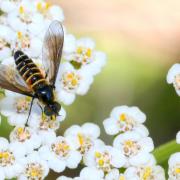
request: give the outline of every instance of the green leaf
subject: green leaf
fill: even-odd
[[[165,170],[166,175],[167,177],[168,167],[168,160],[171,155],[177,152],[180,152],[180,145],[175,142],[177,141],[173,140],[171,141],[170,141],[166,143],[161,145],[154,150],[153,153],[157,161],[157,164],[161,165]]]

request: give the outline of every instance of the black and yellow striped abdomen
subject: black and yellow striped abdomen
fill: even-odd
[[[47,83],[46,80],[43,76],[40,70],[34,62],[26,55],[21,51],[16,51],[14,55],[14,56],[16,67],[19,73],[30,88],[32,88],[35,92],[37,88],[37,86],[45,84],[44,85],[48,84]]]

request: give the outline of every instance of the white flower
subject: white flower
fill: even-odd
[[[42,15],[41,14],[36,12],[36,8],[33,2],[25,0],[27,1],[22,1],[22,2],[18,4],[17,8],[13,11],[9,13],[8,12],[7,20],[10,26],[16,31],[24,32],[28,31],[33,34],[36,35],[37,35],[45,28],[45,24],[43,20],[44,20]]]
[[[15,142],[20,146],[24,147],[25,151],[26,149],[26,154],[30,153],[35,149],[39,148],[41,144],[41,140],[40,136],[37,135],[36,130],[35,132],[32,128],[21,126],[17,126],[17,128],[16,126],[12,132],[11,130],[10,136],[10,140],[11,142]]]
[[[122,152],[121,151],[114,148],[110,146],[103,146],[99,147],[93,147],[85,154],[84,159],[84,164],[89,167],[94,167],[100,170],[105,173],[109,173],[113,168],[119,168],[123,166],[124,166],[125,162],[125,158]]]
[[[1,28],[0,33],[0,61],[2,61],[2,60],[10,57],[12,53],[10,46],[11,45],[11,41],[15,40],[13,39],[15,38],[14,33],[10,28],[4,25],[0,25],[0,30]]]
[[[144,123],[146,119],[146,117],[144,113],[140,111],[141,110],[137,107],[119,106],[117,107],[115,107],[112,111],[109,118],[105,119],[103,123],[106,133],[110,135],[115,135],[119,133],[123,133],[127,131],[132,131],[132,130],[140,133],[145,136],[148,136],[149,133],[147,129],[142,123]]]
[[[5,98],[2,99],[0,104],[1,112],[4,116],[7,116],[9,124],[14,126],[18,125],[22,125],[25,124],[28,116],[29,111],[32,98],[30,97],[19,94],[12,92],[6,90],[5,93]],[[33,109],[35,109],[39,108],[34,101],[34,105],[31,113],[35,113]]]
[[[18,6],[21,1],[22,3],[22,0],[1,0],[0,5],[0,7],[2,11],[7,13],[11,12],[17,8],[17,4]]]
[[[24,161],[23,162],[23,172],[19,175],[18,180],[38,180],[36,179],[40,180],[40,179],[42,180],[47,176],[49,172],[49,168],[47,162],[41,159],[41,158],[37,152],[33,152],[32,154],[28,155]]]
[[[127,180],[165,180],[165,176],[164,169],[160,166],[154,165],[150,165],[152,166],[143,166],[133,167],[129,167],[125,172]]]
[[[60,136],[57,137],[57,138],[47,145],[44,146],[40,148],[39,152],[42,158],[48,161],[48,164],[50,168],[56,172],[60,172],[64,171],[66,167],[73,169],[77,167],[81,160],[81,154],[77,151],[78,147],[78,144],[75,143],[74,139],[67,137],[67,138]]]
[[[11,179],[14,177],[16,177],[22,172],[23,168],[22,161],[23,161],[25,157],[24,158],[25,153],[24,149],[20,146],[19,146],[15,143],[11,143],[9,144],[7,140],[4,138],[0,138],[0,179]]]
[[[55,131],[60,128],[60,123],[65,119],[66,113],[64,109],[62,108],[60,112],[60,116],[56,117],[56,118],[52,116],[53,117],[49,117],[47,116],[43,113],[38,113],[40,114],[33,113],[30,118],[28,124],[31,128],[35,129],[40,137],[42,142],[42,144],[46,144],[50,142],[56,138],[56,136]]]
[[[180,131],[179,131],[176,136],[176,140],[177,144],[180,144]]]
[[[167,77],[167,81],[169,84],[173,84],[178,95],[180,96],[180,64],[174,64],[170,69],[168,72]]]
[[[74,35],[70,34],[65,34],[64,39],[63,53],[64,52],[66,54],[70,53],[76,50],[76,39]]]
[[[66,115],[66,112],[62,107],[59,113],[59,116],[55,117],[52,116],[51,118],[49,115],[49,117],[44,114],[45,113],[40,112],[36,114],[34,113],[29,120],[29,126],[38,131],[43,131],[54,130],[54,131],[58,129],[59,129],[60,125],[61,122],[65,119]]]
[[[153,151],[154,147],[152,139],[149,137],[143,137],[139,134],[136,132],[128,132],[119,135],[114,139],[113,146],[120,150],[121,153],[122,151],[126,158],[126,167],[128,167],[130,165],[138,166],[139,165],[145,164],[150,160],[151,156],[150,152]]]
[[[81,170],[80,175],[79,177],[71,178],[65,176],[61,176],[55,180],[101,180],[105,179],[102,177],[104,176],[103,172],[99,170],[94,167],[86,167]]]
[[[126,173],[122,174],[124,173],[119,173],[119,170],[117,169],[113,169],[111,172],[106,175],[105,180],[130,180],[127,178],[127,174]]]
[[[65,131],[65,137],[72,136],[72,137],[76,137],[77,141],[79,145],[79,149],[78,149],[82,155],[83,155],[89,151],[89,149],[93,147],[94,146],[101,146],[105,144],[101,141],[102,140],[97,139],[100,135],[100,128],[96,125],[92,123],[86,123],[81,126],[81,127],[77,125],[74,125],[69,128]]]
[[[103,176],[104,176],[103,172],[94,167],[86,167],[82,169],[80,173],[80,178],[83,180],[103,180]]]
[[[95,46],[95,44],[93,40],[89,38],[82,38],[76,41],[76,43],[75,44],[71,35],[72,42],[73,42],[70,49],[66,48],[65,49],[65,54],[64,58],[68,61],[69,61],[78,69],[83,66],[94,75],[98,74],[101,70],[101,68],[105,65],[106,61],[106,55],[102,52],[94,50]],[[66,43],[66,39],[68,42],[69,38],[65,39],[65,47],[67,47]],[[71,49],[73,51],[68,51]],[[74,44],[74,47],[71,47],[73,46]]]
[[[179,152],[177,153],[176,153],[170,156],[168,163],[169,165],[168,176],[169,174],[169,180],[179,180],[180,178],[180,152]]]
[[[89,88],[93,81],[93,77],[86,71],[83,68],[79,70],[74,69],[72,65],[69,63],[63,63],[60,67],[59,73],[56,82],[56,90],[57,98],[65,104],[68,105],[72,104],[75,99],[76,95],[82,95],[86,94],[89,89]]]
[[[19,49],[21,50],[26,54],[30,56],[30,58],[37,57],[41,55],[42,49],[42,41],[38,38],[31,35],[30,33],[26,32],[18,31],[16,36],[16,40],[11,43],[11,48],[14,49]]]
[[[63,11],[60,7],[60,6],[55,5],[51,5],[50,3],[40,0],[36,0],[38,1],[35,1],[36,11],[41,14],[42,14],[46,22],[47,23],[51,22],[53,20],[58,20],[62,22],[64,20],[64,16]]]

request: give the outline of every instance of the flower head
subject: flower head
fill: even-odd
[[[84,67],[88,70],[94,75],[98,74],[103,66],[105,65],[106,61],[106,57],[104,53],[97,51],[94,50],[95,46],[95,44],[93,40],[89,38],[82,38],[76,41],[75,42],[72,36],[67,36],[67,38],[65,38],[65,56],[64,56],[67,61],[71,62],[72,65],[77,69]],[[72,40],[72,42],[70,47],[70,49],[68,44],[69,40]]]
[[[88,72],[83,69],[77,70],[69,63],[65,63],[61,65],[60,68],[59,74],[57,78],[56,85],[57,89],[59,89],[59,91],[56,91],[57,97],[57,98],[65,104],[67,105],[71,104],[75,100],[76,94],[78,95],[82,95],[86,94],[89,88],[93,81],[93,77]]]
[[[60,136],[51,141],[46,145],[41,148],[40,148],[39,152],[40,152],[42,158],[48,161],[48,164],[51,169],[52,169],[56,172],[62,172],[67,167],[72,169],[77,167],[81,160],[81,154],[77,151],[78,147],[78,146],[72,138],[67,138]]]
[[[6,97],[1,101],[1,112],[3,115],[8,117],[8,120],[9,124],[14,125],[20,125],[25,124],[28,114],[30,106],[31,100],[32,99],[26,96],[21,95],[7,91],[5,91],[5,93]]]
[[[16,126],[12,132],[11,131],[10,137],[10,141],[12,142],[16,142],[20,146],[24,147],[24,150],[25,148],[27,154],[31,152],[35,149],[39,148],[41,144],[41,140],[40,136],[38,136],[37,132],[30,128],[31,127],[18,126],[17,127]]]
[[[23,170],[19,176],[18,179],[28,180],[43,179],[47,176],[49,172],[49,168],[47,162],[41,159],[41,158],[38,153],[39,152],[34,152],[26,157],[25,161],[23,161]]]
[[[176,153],[170,156],[168,163],[169,165],[168,176],[169,174],[169,180],[176,180],[180,179],[180,153],[178,153],[180,152]]]
[[[91,148],[95,146],[100,146],[104,144],[101,140],[97,139],[100,135],[100,130],[98,126],[92,123],[86,123],[81,126],[81,127],[77,125],[74,125],[69,128],[65,131],[65,137],[76,137],[77,141],[79,145],[79,152],[83,155],[87,153],[90,149]]]
[[[24,158],[25,153],[24,149],[20,146],[19,146],[15,143],[11,143],[9,144],[7,140],[4,138],[0,138],[0,142],[1,146],[0,147],[0,178],[3,179],[10,179],[14,177],[16,177],[22,172],[23,166],[21,161],[25,158],[25,156]]]
[[[150,166],[145,166],[129,167],[125,172],[126,176],[127,174],[127,179],[131,179],[138,180],[140,179],[145,180],[165,180],[165,175],[164,170],[161,166],[153,165],[148,165]]]
[[[180,131],[179,131],[176,136],[176,141],[179,145],[180,143]]]
[[[180,64],[174,64],[170,69],[168,72],[167,77],[167,81],[169,84],[173,84],[178,95],[180,96]]]
[[[154,149],[154,147],[152,139],[149,137],[143,137],[139,134],[136,132],[128,132],[119,135],[114,139],[113,146],[122,151],[126,158],[126,166],[133,165],[135,166],[145,164],[150,161],[151,156],[150,152]]]
[[[84,162],[86,166],[90,167],[94,167],[100,170],[105,173],[109,173],[113,168],[119,168],[123,166],[124,166],[125,162],[125,158],[121,151],[119,151],[116,149],[110,146],[101,146],[99,147],[94,147],[89,150],[87,154],[85,154],[84,158]]]
[[[1,62],[2,60],[10,57],[12,53],[10,46],[12,41],[14,40],[15,36],[14,36],[15,34],[8,26],[4,25],[0,25],[0,30],[1,28],[0,35],[0,58]]]
[[[124,173],[119,173],[119,170],[118,169],[114,169],[108,173],[105,177],[105,180],[130,180],[127,178],[127,174],[126,173],[122,174]]]
[[[65,176],[61,176],[55,180],[101,180],[105,179],[102,177],[104,176],[103,172],[93,167],[85,167],[81,170],[80,175],[79,177],[71,178]]]
[[[145,114],[138,109],[140,108],[134,107],[122,106],[118,106],[113,109],[110,115],[110,117],[105,120],[104,120],[103,124],[107,134],[114,135],[118,133],[123,133],[129,131],[136,131],[140,133],[145,136],[146,136],[148,135],[148,131],[146,127],[143,125],[141,124],[145,122],[146,118]]]

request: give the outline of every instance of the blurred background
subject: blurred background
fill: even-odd
[[[51,0],[50,2],[55,3],[60,5],[64,11],[65,17],[65,25],[69,33],[73,33],[78,37],[86,36],[91,37],[95,40],[97,45],[96,49],[106,52],[108,57],[108,63],[100,74],[96,76],[95,81],[87,95],[81,97],[77,97],[76,101],[70,106],[65,108],[67,111],[67,119],[63,122],[59,132],[61,135],[71,124],[82,124],[86,122],[93,122],[97,124],[101,127],[101,138],[111,145],[113,137],[106,135],[102,123],[104,119],[108,117],[112,108],[119,105],[138,106],[147,116],[146,125],[148,128],[156,146],[175,138],[176,133],[180,128],[180,98],[177,96],[173,86],[166,83],[166,76],[169,69],[174,63],[180,63],[180,13],[179,9],[180,5],[180,0],[154,0],[148,1],[138,0],[113,0],[109,1],[101,0],[93,0],[89,1],[79,0]],[[8,133],[5,129],[4,135]]]

